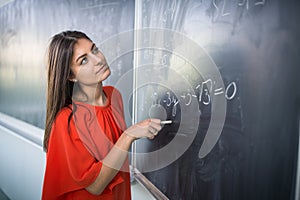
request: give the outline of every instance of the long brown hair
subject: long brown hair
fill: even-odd
[[[51,132],[52,125],[55,119],[58,112],[64,107],[69,106],[72,102],[72,95],[74,83],[69,80],[71,73],[71,63],[72,61],[74,44],[76,43],[78,39],[83,38],[91,40],[85,33],[77,31],[65,31],[60,33],[53,36],[48,47],[47,56],[48,79],[47,88],[46,122],[45,126],[44,141],[43,146],[46,153],[48,150],[48,143]]]

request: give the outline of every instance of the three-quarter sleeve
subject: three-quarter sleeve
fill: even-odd
[[[90,109],[84,109],[78,105],[74,115],[69,120],[73,107],[69,108],[65,107],[58,114],[52,126],[49,140],[42,197],[43,200],[62,199],[66,200],[69,199],[96,199],[98,200],[103,199],[107,200],[114,199],[130,199],[130,181],[128,165],[128,159],[124,164],[125,167],[120,170],[99,196],[89,193],[85,188],[89,186],[95,181],[99,174],[102,167],[102,161],[118,139],[122,131],[125,126],[121,95],[118,96],[119,104],[115,112],[110,103],[103,108],[83,105],[93,110],[92,118],[85,113]],[[112,87],[106,87],[105,91],[110,101],[111,99]]]
[[[53,199],[58,196],[60,196],[72,191],[83,189],[93,183],[97,177],[102,167],[102,163],[96,160],[86,149],[80,140],[77,133],[73,129],[71,124],[69,133],[68,118],[70,113],[67,109],[63,109],[58,115],[52,127],[47,156],[47,163],[44,180],[43,199]]]

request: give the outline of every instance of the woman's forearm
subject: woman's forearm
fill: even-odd
[[[128,155],[128,151],[133,141],[140,138],[146,137],[152,140],[162,128],[159,119],[147,119],[136,124],[132,126],[125,130],[125,131],[120,137],[103,161],[103,164],[99,174],[95,181],[91,185],[86,188],[90,193],[95,194],[101,194],[102,192],[118,172],[123,165]]]
[[[115,176],[123,165],[128,155],[128,151],[131,145],[134,140],[134,138],[124,133],[123,133],[110,151],[102,162],[103,162],[103,164],[99,174],[95,181],[90,185],[91,186],[86,187],[86,190],[93,194],[97,195],[101,194],[106,187],[111,181]]]

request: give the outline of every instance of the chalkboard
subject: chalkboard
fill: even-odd
[[[0,14],[0,92],[0,111],[39,127],[44,128],[45,117],[46,77],[45,54],[48,42],[53,35],[66,30],[77,30],[85,32],[102,51],[102,45],[108,38],[121,32],[134,29],[134,0],[74,0],[70,1],[66,0],[32,0],[28,1],[18,0],[13,1],[1,1]],[[109,56],[112,52],[118,51],[124,46],[133,48],[133,35],[125,41],[114,40],[110,47],[102,52],[110,58],[108,61],[112,72],[110,77],[105,81],[104,85],[115,85],[122,75],[133,69],[133,53],[128,53],[116,59]],[[129,90],[121,91],[123,93],[132,93],[132,81],[127,82]],[[126,122],[131,125],[131,118],[127,114]],[[126,104],[124,109],[129,110],[133,106]]]
[[[299,131],[300,57],[299,52],[300,38],[300,27],[296,24],[300,16],[300,3],[296,1],[260,0],[160,1],[141,0],[137,6],[136,16],[138,20],[136,26],[141,29],[136,32],[136,51],[135,82],[136,96],[134,100],[136,121],[151,117],[174,120],[171,125],[165,125],[154,140],[143,139],[136,142],[134,166],[140,172],[169,199],[226,199],[231,200],[250,199],[295,199]]]

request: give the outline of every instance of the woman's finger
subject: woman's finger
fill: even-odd
[[[150,122],[154,122],[155,123],[160,124],[161,120],[156,118],[150,118]]]
[[[156,131],[160,131],[162,127],[160,124],[161,123],[155,123],[151,122],[150,126],[156,130]]]
[[[158,131],[153,127],[151,126],[149,126],[148,130],[151,134],[156,135]]]

